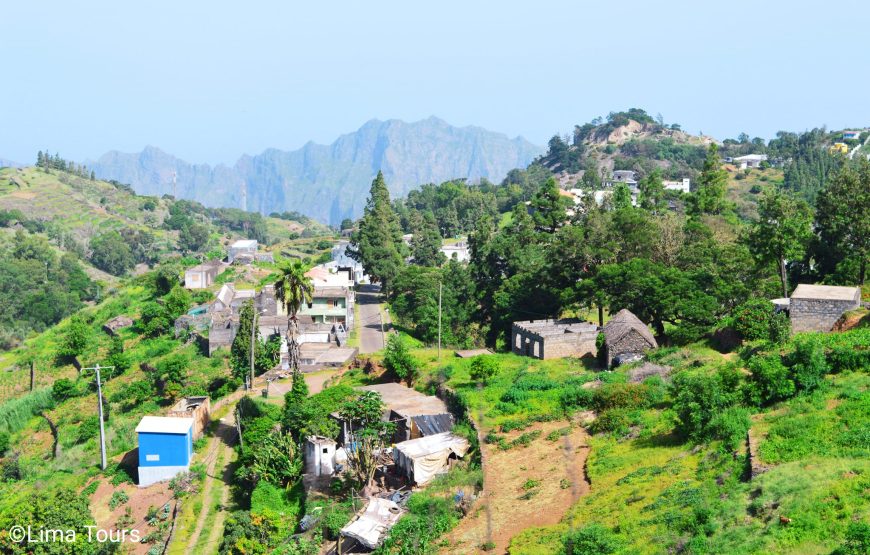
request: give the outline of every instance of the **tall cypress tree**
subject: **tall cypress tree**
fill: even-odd
[[[425,266],[440,266],[445,260],[444,254],[440,252],[442,238],[439,232],[437,223],[434,216],[431,211],[426,211],[422,216],[418,214],[414,217],[413,224],[413,231],[414,235],[411,246],[413,259],[415,264]]]
[[[372,183],[370,193],[358,231],[353,237],[353,244],[349,254],[361,263],[372,280],[381,284],[384,291],[388,290],[390,281],[396,276],[404,262],[404,258],[407,250],[402,240],[402,233],[398,218],[391,205],[389,192],[382,173],[380,170]]]
[[[690,199],[691,203],[690,207],[693,215],[708,214],[720,214],[725,208],[725,196],[727,181],[727,172],[722,168],[718,153],[718,147],[715,143],[710,145],[698,182],[697,189]]]

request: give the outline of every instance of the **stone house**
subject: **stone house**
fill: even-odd
[[[178,401],[170,410],[167,416],[171,417],[186,418],[193,418],[193,439],[196,440],[202,437],[210,422],[210,400],[208,396],[197,396],[195,397],[186,397]]]
[[[115,336],[119,330],[133,325],[134,321],[128,316],[121,315],[108,320],[103,326],[103,330],[110,335]]]
[[[258,249],[258,240],[237,240],[228,247],[227,256],[228,263],[232,264],[236,262],[248,262],[255,259]]]
[[[641,355],[647,351],[658,347],[656,340],[649,328],[632,313],[626,309],[622,309],[607,322],[602,330],[605,340],[606,361],[607,367],[611,366],[616,357],[628,355]]]
[[[861,303],[861,291],[859,287],[830,286],[805,284],[799,284],[790,297],[788,305],[789,315],[793,332],[814,331],[830,332],[836,323],[845,312],[859,308]]]
[[[594,324],[576,319],[560,319],[556,320],[546,319],[514,322],[512,326],[511,339],[511,347],[514,354],[543,359],[570,357],[594,356],[596,352],[596,341],[599,328]]]

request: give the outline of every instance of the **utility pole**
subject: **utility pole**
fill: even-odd
[[[440,363],[441,357],[441,344],[442,322],[442,287],[443,285],[441,281],[439,281],[439,289],[438,312],[438,359]]]
[[[265,312],[265,308],[259,312],[252,305],[253,312],[252,319],[252,323],[250,353],[250,386],[249,391],[253,389],[255,366],[255,348],[256,326],[258,315]]]
[[[30,362],[30,389],[31,393],[34,389],[35,375],[34,361],[32,359]]]
[[[105,435],[103,416],[103,411],[101,385],[101,380],[100,369],[110,369],[114,372],[115,367],[113,366],[102,367],[98,364],[94,367],[83,368],[82,372],[89,370],[94,370],[97,387],[98,408],[100,429],[101,457],[101,466],[102,470],[105,470],[107,466]]]

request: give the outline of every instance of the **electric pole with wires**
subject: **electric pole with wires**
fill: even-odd
[[[98,364],[94,367],[87,367],[82,369],[82,373],[91,370],[95,371],[95,377],[97,388],[98,410],[100,430],[101,462],[101,469],[105,470],[107,466],[106,445],[105,441],[104,414],[102,400],[103,400],[101,388],[101,370],[110,370],[114,373],[115,366],[110,366],[102,367]]]

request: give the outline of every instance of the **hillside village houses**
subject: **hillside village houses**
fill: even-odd
[[[215,283],[215,279],[225,266],[220,260],[212,260],[200,264],[186,270],[184,274],[184,287],[188,289],[203,289],[211,286]]]
[[[563,319],[559,320],[544,319],[540,320],[520,321],[512,323],[511,340],[511,348],[514,354],[541,359],[547,359],[567,357],[574,357],[595,356],[597,351],[596,342],[599,329],[597,325],[577,319]]]
[[[861,130],[846,130],[842,132],[842,140],[859,140],[861,134]]]
[[[263,251],[259,251],[259,245],[257,240],[249,239],[237,240],[228,247],[227,256],[227,262],[230,264],[250,264],[255,261],[274,262],[274,258],[271,252]]]

